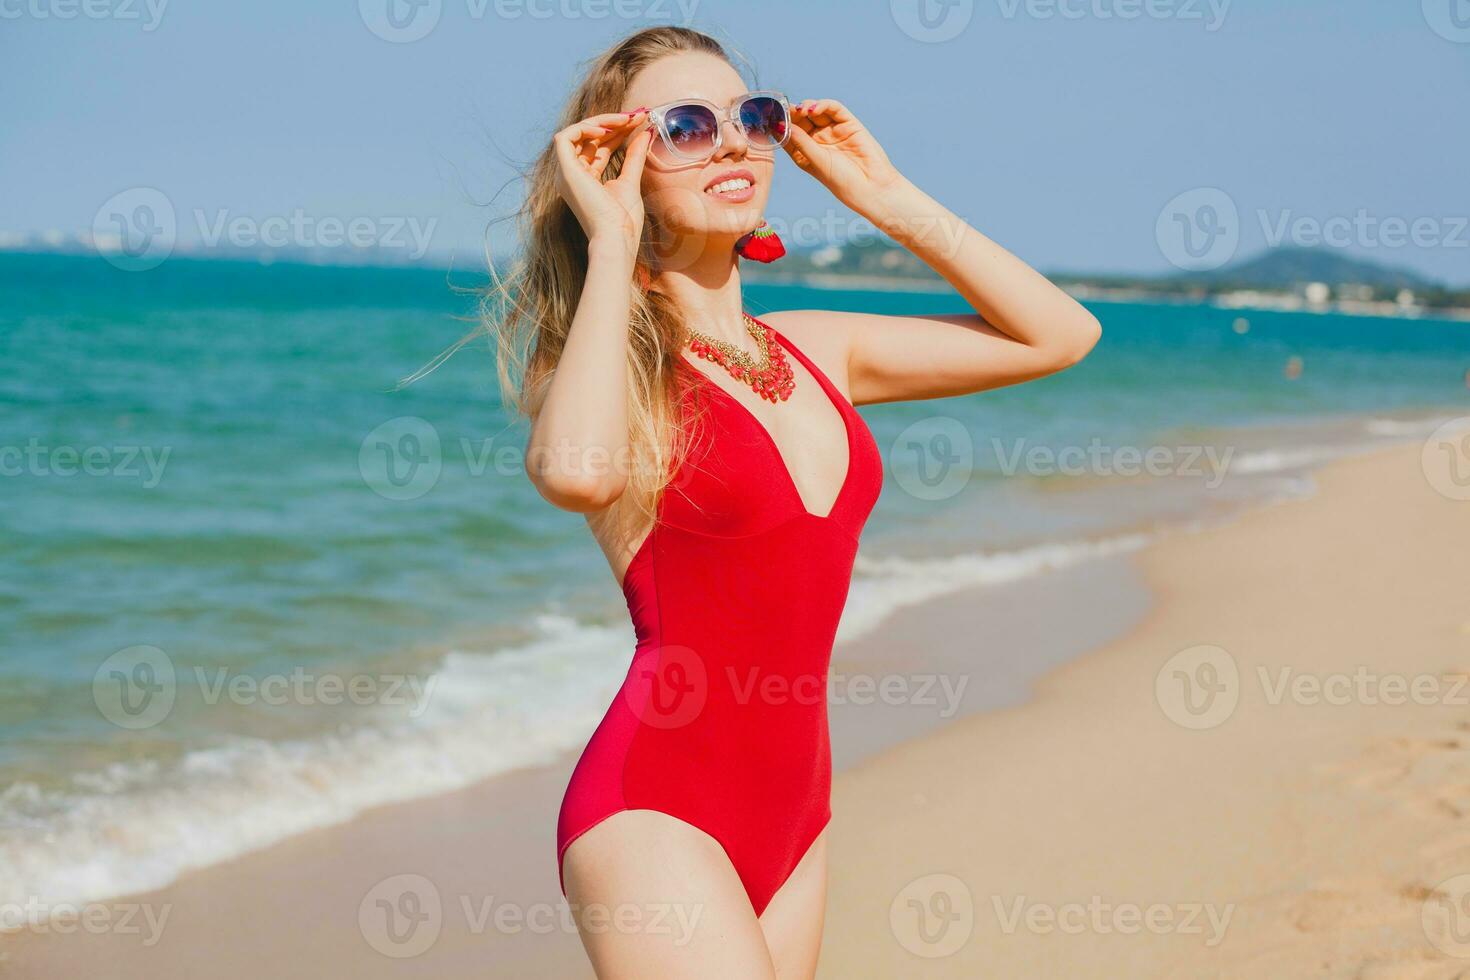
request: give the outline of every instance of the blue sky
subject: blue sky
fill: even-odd
[[[180,241],[195,239],[221,216],[260,223],[273,216],[414,221],[431,230],[431,249],[473,265],[488,221],[515,204],[514,186],[492,207],[477,206],[514,174],[505,157],[525,161],[545,139],[578,64],[623,33],[649,23],[686,20],[740,45],[756,59],[759,83],[801,97],[839,97],[859,114],[911,178],[989,235],[1044,269],[1148,272],[1172,269],[1158,230],[1162,211],[1181,193],[1217,187],[1239,211],[1239,255],[1254,252],[1287,227],[1287,242],[1334,223],[1348,251],[1470,285],[1470,184],[1465,175],[1470,153],[1470,0],[872,0],[846,3],[703,0],[424,0],[434,28],[417,41],[391,42],[373,33],[388,0],[257,0],[248,4],[151,0],[0,0],[0,231],[85,230],[108,198],[137,186],[160,189],[178,212]],[[842,217],[826,192],[782,158],[771,207],[773,221]],[[922,4],[945,40],[926,40],[915,4]],[[1418,243],[1395,244],[1394,220],[1418,228]]]

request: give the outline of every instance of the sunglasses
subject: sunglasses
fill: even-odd
[[[651,108],[647,111],[660,138],[658,155],[669,161],[698,162],[710,159],[723,144],[723,123],[726,119],[741,132],[751,147],[758,149],[775,149],[788,139],[791,106],[785,96],[775,91],[753,91],[740,96],[724,108],[700,99],[690,99]]]

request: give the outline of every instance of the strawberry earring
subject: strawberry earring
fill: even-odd
[[[741,237],[736,244],[735,250],[741,257],[765,263],[773,262],[786,254],[784,243],[767,222],[763,220],[761,225],[754,231]]]

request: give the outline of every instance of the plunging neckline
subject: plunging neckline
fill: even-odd
[[[704,383],[737,408],[761,434],[778,460],[786,484],[798,506],[808,518],[825,521],[830,520],[836,512],[850,485],[854,471],[855,446],[854,425],[851,416],[856,411],[817,366],[776,329],[753,317],[751,319],[770,330],[785,350],[799,360],[822,389],[842,419],[847,445],[847,461],[843,478],[828,510],[823,514],[813,513],[803,497],[784,454],[768,428],[750,408],[705,373],[681,349],[680,358]]]

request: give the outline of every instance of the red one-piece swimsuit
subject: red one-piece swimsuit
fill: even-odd
[[[561,807],[558,825],[558,868],[568,846],[600,822],[625,810],[660,810],[706,833],[723,847],[759,916],[830,820],[831,765],[826,698],[830,653],[849,590],[859,536],[882,490],[882,464],[878,446],[858,412],[811,360],[773,329],[777,341],[813,375],[845,421],[849,466],[835,501],[824,516],[807,511],[775,442],[750,410],[681,356],[679,370],[692,376],[679,387],[686,399],[707,393],[700,422],[659,504],[656,522],[628,566],[622,588],[635,629],[636,645],[627,677],[576,766]]]

